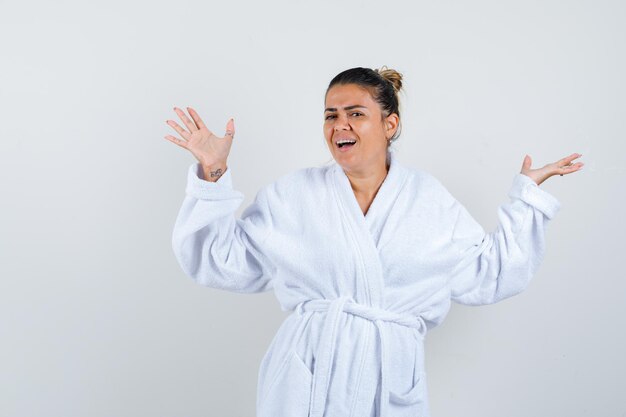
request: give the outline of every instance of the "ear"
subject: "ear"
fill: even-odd
[[[397,114],[393,113],[391,114],[385,118],[386,134],[387,139],[390,139],[395,133],[397,129],[399,122],[399,118]]]

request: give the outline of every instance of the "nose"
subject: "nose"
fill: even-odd
[[[334,131],[345,130],[349,130],[350,126],[347,117],[340,115],[339,114],[335,120],[334,127]]]

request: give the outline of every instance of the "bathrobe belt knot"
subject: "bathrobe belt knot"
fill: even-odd
[[[381,398],[378,416],[387,417],[387,405],[389,401],[389,395],[393,395],[396,403],[410,403],[411,398],[404,398],[388,391],[386,377],[386,344],[388,343],[383,322],[393,323],[417,329],[417,335],[423,339],[427,330],[426,324],[421,317],[407,314],[401,314],[386,310],[357,303],[349,296],[342,296],[333,300],[325,299],[314,299],[301,302],[296,306],[295,310],[299,315],[304,311],[326,311],[327,313],[324,323],[321,338],[316,355],[316,367],[313,377],[311,400],[310,417],[323,417],[324,408],[326,403],[336,339],[338,321],[341,312],[352,314],[373,322],[378,330],[381,345]]]

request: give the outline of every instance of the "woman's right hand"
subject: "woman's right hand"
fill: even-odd
[[[198,161],[204,168],[215,166],[225,166],[230,150],[235,131],[234,126],[234,121],[231,117],[226,126],[226,133],[224,137],[218,137],[207,128],[200,117],[194,109],[186,107],[193,120],[192,122],[181,109],[174,107],[175,111],[188,129],[188,131],[181,127],[174,120],[167,120],[166,123],[176,130],[182,136],[183,140],[170,135],[165,136],[166,139],[190,151]]]

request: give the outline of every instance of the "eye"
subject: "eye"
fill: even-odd
[[[362,113],[358,112],[353,112],[352,115],[357,114],[358,115],[362,115]]]
[[[329,120],[329,118],[332,118],[336,116],[334,115],[329,115],[325,117],[325,120]]]

